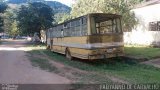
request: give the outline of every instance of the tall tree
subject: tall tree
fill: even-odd
[[[11,25],[11,29],[9,33],[11,36],[16,36],[20,34],[20,32],[17,27],[17,22],[15,20]]]
[[[4,18],[4,31],[8,33],[10,36],[14,36],[20,34],[20,33],[17,27],[17,23],[16,19],[17,9],[16,9],[9,7],[6,11],[3,16]]]
[[[32,2],[34,3],[30,3],[26,6],[22,5],[20,9],[17,16],[18,23],[18,27],[23,33],[28,34],[32,34],[36,32],[40,33],[40,30],[44,30],[51,27],[52,25],[53,19],[54,21],[53,16],[53,12],[51,8],[47,5],[43,3],[39,2]]]
[[[2,1],[4,0],[0,0],[0,32],[4,31],[3,30],[2,28],[4,24],[4,20],[3,15],[4,11],[7,9],[7,5]]]
[[[122,24],[125,32],[126,31],[130,31],[137,23],[137,19],[136,19],[134,14],[131,10],[135,4],[136,4],[142,1],[143,0],[93,0],[95,1],[91,0],[77,0],[75,4],[72,6],[72,10],[71,13],[72,17],[75,17],[84,15],[88,13],[109,13],[118,14],[122,15]]]

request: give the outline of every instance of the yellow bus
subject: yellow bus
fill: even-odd
[[[52,28],[48,29],[46,34],[47,38],[47,45],[51,50],[52,51],[63,54],[65,54],[68,59],[72,59],[72,57],[76,57],[76,58],[93,60],[96,59],[101,59],[115,57],[124,55],[124,50],[123,35],[121,23],[121,15],[112,14],[100,13],[91,13],[93,14],[89,14],[70,20],[65,22],[54,26]]]

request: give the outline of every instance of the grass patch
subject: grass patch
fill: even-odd
[[[60,71],[50,63],[49,62],[48,60],[37,58],[36,58],[33,56],[38,54],[39,55],[41,54],[42,55],[40,52],[40,50],[33,50],[28,52],[30,55],[31,53],[30,60],[33,66],[38,67],[39,67],[44,70],[46,70],[52,72],[52,71],[58,74],[64,73],[66,72],[62,72]],[[79,78],[77,82],[77,79],[75,83],[78,84],[84,84],[84,83],[88,84],[92,82],[97,83],[103,82],[104,83],[112,83],[112,81],[105,77],[99,77],[99,75],[93,74],[85,74],[85,75],[79,72],[74,72],[72,73],[76,79],[76,77]],[[72,76],[71,78],[70,76],[66,78],[72,79],[74,80]],[[63,58],[63,56],[61,56],[59,55],[60,58],[62,57]],[[64,65],[68,65],[67,63]],[[43,49],[42,51],[44,51]],[[51,52],[50,54],[52,54]],[[61,59],[59,59],[61,60],[63,60]]]
[[[160,48],[146,47],[125,47],[124,50],[125,50],[125,54],[127,55],[139,57],[150,59],[151,59],[155,58],[160,57]]]
[[[120,65],[117,65],[119,69],[109,70],[108,69],[106,73],[111,72],[113,75],[118,76],[119,76],[124,79],[132,83],[160,83],[160,75],[159,77],[160,73],[160,69],[152,67],[153,66],[142,65],[138,64],[134,65],[129,65],[124,64]]]
[[[37,58],[33,58],[29,60],[31,61],[33,66],[39,67],[44,70],[51,71],[49,72],[55,71],[58,69],[55,67],[50,63],[49,62],[48,60]]]
[[[138,63],[130,62],[132,60],[122,60],[115,58],[113,63],[109,63],[108,61],[104,60],[92,62],[83,62],[82,60],[80,61],[75,60],[71,61],[67,60],[64,56],[56,53],[52,53],[51,51],[43,50],[44,53],[55,60],[64,64],[67,65],[83,70],[89,71],[96,72],[105,76],[105,75],[109,75],[119,77],[131,83],[160,83],[160,69],[151,66],[139,64]],[[121,62],[124,61],[126,62]],[[94,77],[97,78],[99,77]],[[102,78],[101,80],[103,80]]]
[[[40,50],[33,50],[29,52],[31,55],[36,54],[36,55],[40,55],[42,54],[38,51]]]
[[[43,50],[44,53],[50,57],[54,59],[53,60],[60,62],[63,62],[63,64],[68,65],[70,66],[80,68],[78,69],[85,70],[92,71],[95,69],[91,70],[93,69],[87,66],[90,65],[88,63],[84,63],[76,60],[70,60],[66,59],[66,57],[60,54],[54,53],[52,52],[47,50]],[[81,65],[82,65],[82,66],[81,67]],[[93,67],[94,69],[94,66]]]

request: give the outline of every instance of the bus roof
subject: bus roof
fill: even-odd
[[[55,24],[54,26],[63,25],[61,24],[67,23],[74,20],[78,19],[82,17],[91,16],[98,17],[96,18],[101,17],[104,21],[104,18],[107,18],[105,17],[110,18],[120,18],[121,16],[122,15],[108,13],[91,13],[84,15],[70,20],[66,21],[65,21],[59,24]]]
[[[93,14],[88,14],[91,16],[95,18],[96,22],[101,22],[106,21],[110,19],[121,18],[121,15],[114,14],[106,13],[91,13]]]
[[[108,13],[89,13],[91,14],[87,14],[89,15],[97,17],[102,17],[115,18],[116,17],[117,18],[121,17],[121,15]]]

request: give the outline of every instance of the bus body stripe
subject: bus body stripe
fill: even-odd
[[[63,43],[53,42],[53,45],[60,46],[69,47],[80,48],[87,49],[91,49],[104,48],[110,48],[124,46],[124,43],[122,42],[118,42],[104,43],[95,43],[91,44],[93,43],[86,44],[72,43]]]

